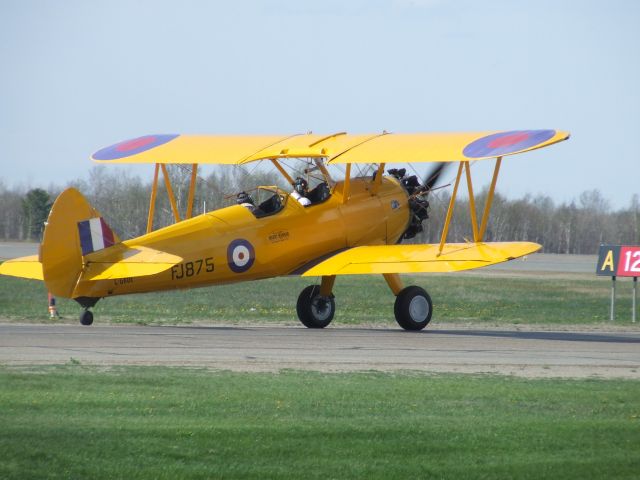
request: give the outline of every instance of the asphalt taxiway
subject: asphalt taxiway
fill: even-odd
[[[369,370],[508,374],[529,377],[563,377],[640,378],[640,331],[525,331],[435,327],[419,332],[406,332],[399,329],[330,327],[321,331],[292,326],[142,326],[97,325],[86,327],[71,325],[0,324],[0,365],[30,365],[76,363],[105,366],[124,365],[152,365],[200,367],[238,371],[279,371],[283,369],[298,369],[328,372],[359,371]]]

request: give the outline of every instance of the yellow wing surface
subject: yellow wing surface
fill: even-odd
[[[182,257],[144,247],[125,248],[120,244],[108,249],[92,253],[86,257],[82,275],[83,280],[96,280],[130,278],[156,274],[166,270],[182,260]],[[32,256],[22,257],[6,261],[0,265],[0,274],[5,275],[40,280],[44,280],[42,265],[36,254]]]
[[[141,246],[131,246],[121,243],[106,249],[91,253],[84,258],[85,265],[82,275],[82,280],[97,280],[131,278],[151,275],[165,271],[181,261],[183,257]]]
[[[569,132],[553,130],[518,130],[512,131],[452,133],[425,133],[399,134],[389,133],[352,135],[343,132],[330,135],[307,134],[281,135],[149,135],[121,142],[102,149],[92,155],[92,159],[98,162],[115,163],[225,164],[238,165],[253,161],[274,158],[326,158],[328,163],[382,163],[405,162],[450,162],[493,158],[520,153],[554,144],[569,138]]]
[[[0,266],[0,274],[5,275],[39,280],[43,280],[43,274],[42,265],[39,260],[38,255],[21,257],[3,262]]]
[[[442,273],[469,270],[507,261],[538,251],[542,245],[529,242],[490,242],[485,243],[453,243],[445,245],[441,255],[437,255],[439,245],[431,244],[366,246],[356,247],[337,254],[311,268],[301,275],[306,276],[318,276],[362,274],[409,273]]]

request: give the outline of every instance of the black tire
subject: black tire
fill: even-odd
[[[320,285],[311,285],[302,290],[298,298],[296,308],[298,317],[302,324],[309,328],[324,328],[330,324],[334,316],[335,310],[335,302],[333,296],[325,297],[320,295]]]
[[[394,309],[395,317],[398,324],[405,330],[415,331],[424,329],[430,321],[433,313],[433,305],[430,297],[426,291],[420,287],[416,286],[408,286],[401,291],[396,298]]]
[[[93,322],[93,313],[88,310],[84,310],[80,315],[80,323],[83,325],[88,326],[92,324]]]

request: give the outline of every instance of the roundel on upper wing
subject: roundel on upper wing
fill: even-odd
[[[104,148],[93,154],[93,159],[98,160],[114,160],[138,154],[167,143],[180,135],[177,134],[164,134],[160,135],[148,135],[124,141]]]
[[[229,244],[227,251],[227,256],[228,264],[231,270],[236,273],[241,273],[247,271],[253,264],[255,260],[255,249],[249,241],[242,239],[236,239]]]
[[[471,143],[464,148],[463,153],[466,157],[472,158],[495,157],[505,155],[534,147],[552,138],[556,134],[555,130],[523,130],[519,131],[513,131],[501,132],[486,136],[476,140]]]

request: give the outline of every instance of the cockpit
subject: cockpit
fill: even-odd
[[[259,186],[254,189],[249,191],[242,191],[237,194],[236,199],[236,203],[246,208],[250,211],[258,218],[274,215],[283,209],[289,197],[288,193],[276,186]]]
[[[302,164],[294,165],[282,158],[278,159],[274,158],[269,161],[283,177],[278,178],[270,177],[275,184],[258,186],[250,189],[245,188],[241,191],[226,197],[228,199],[235,197],[235,203],[244,207],[253,213],[255,217],[260,218],[276,214],[284,209],[289,201],[306,209],[324,203],[332,196],[333,187],[337,184],[320,158],[298,159]]]
[[[300,194],[295,190],[292,192],[288,192],[277,186],[259,186],[251,190],[239,192],[236,196],[236,203],[246,208],[258,218],[262,218],[276,214],[282,210],[288,201],[296,200],[301,203],[304,207],[310,207],[325,202],[331,195],[331,191],[329,185],[323,181],[316,185],[304,195],[305,202],[300,201]]]

